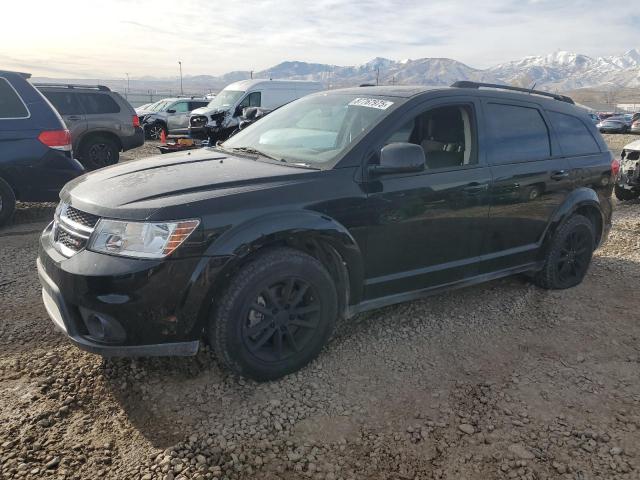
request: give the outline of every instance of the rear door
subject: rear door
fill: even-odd
[[[491,168],[493,183],[490,190],[490,211],[486,242],[483,250],[484,258],[480,272],[487,273],[512,268],[533,262],[549,221],[553,214],[560,206],[573,188],[573,181],[568,160],[564,157],[551,133],[547,117],[537,104],[500,99],[483,99],[483,112],[487,134],[487,158]]]
[[[121,109],[117,103],[108,93],[97,92],[78,92],[74,94],[81,105],[85,113],[87,121],[87,132],[92,131],[108,131],[120,136],[133,134],[132,122],[123,123],[123,117],[120,115]]]
[[[42,93],[51,103],[62,117],[71,134],[72,142],[76,145],[76,139],[79,139],[87,130],[87,120],[85,112],[77,97],[76,93],[69,91],[53,91],[44,89]]]

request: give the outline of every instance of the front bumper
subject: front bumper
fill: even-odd
[[[197,353],[204,325],[203,312],[208,309],[211,284],[207,279],[216,278],[211,258],[188,258],[164,260],[144,260],[106,255],[83,250],[68,258],[61,255],[50,243],[50,227],[46,228],[40,239],[40,248],[37,264],[45,307],[56,327],[64,332],[75,345],[82,349],[105,356],[148,356],[193,355]],[[223,265],[223,259],[213,259],[213,265]]]

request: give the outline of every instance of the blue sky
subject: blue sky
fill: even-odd
[[[430,57],[450,57],[479,69],[528,55],[544,54],[559,50],[567,50],[594,56],[618,54],[639,45],[640,14],[634,1],[551,0],[441,1],[387,0],[259,0],[171,0],[67,0],[55,2],[48,0],[24,0],[3,5],[4,22],[0,34],[0,68],[26,70],[37,75],[112,78],[122,78],[127,71],[134,78],[146,75],[169,77],[177,74],[177,60],[182,60],[185,74],[220,74],[233,70],[260,70],[285,60],[296,60],[343,65],[361,64],[377,56],[395,59]]]

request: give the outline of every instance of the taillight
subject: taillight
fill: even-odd
[[[611,168],[612,176],[617,177],[618,173],[620,172],[621,164],[620,162],[617,158],[613,158],[611,164]]]
[[[138,116],[136,115],[134,115],[133,118],[133,127],[140,127],[140,120]]]
[[[63,130],[55,130],[43,131],[38,135],[38,140],[46,146],[53,149],[64,151],[71,151],[72,147],[71,142],[71,138],[69,130],[65,129]]]

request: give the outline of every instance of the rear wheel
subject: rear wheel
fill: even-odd
[[[107,137],[100,136],[96,136],[84,141],[80,149],[79,158],[81,162],[87,170],[93,170],[116,164],[119,159],[119,153],[120,149],[115,141]]]
[[[615,195],[618,200],[623,201],[632,200],[640,197],[640,191],[626,189],[618,185],[615,185],[614,190]]]
[[[543,269],[535,276],[535,283],[543,288],[552,289],[563,289],[572,287],[581,283],[587,272],[595,246],[595,233],[593,224],[589,219],[581,215],[574,215],[561,225],[555,234],[545,258]]]
[[[208,337],[222,363],[234,372],[260,381],[273,380],[300,369],[317,356],[333,331],[337,314],[337,294],[331,276],[320,262],[311,256],[290,248],[277,248],[260,255],[246,265],[237,273],[220,299],[210,321]]]
[[[12,188],[7,182],[0,178],[0,226],[9,223],[12,217],[15,210],[15,206],[16,200],[15,195]]]

